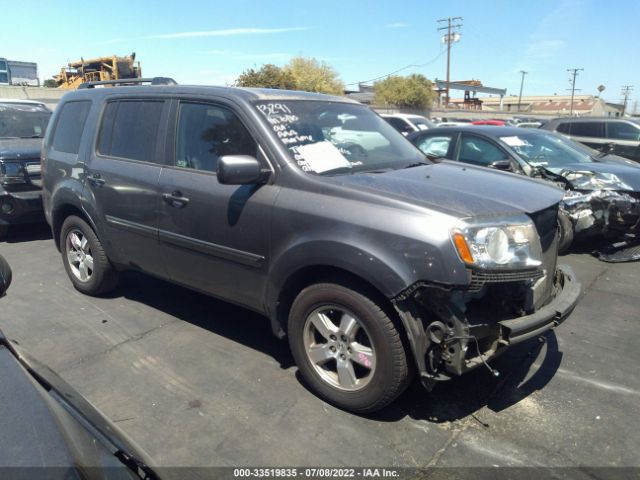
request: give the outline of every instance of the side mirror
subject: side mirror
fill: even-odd
[[[0,297],[4,296],[10,285],[12,280],[12,271],[7,261],[0,254]]]
[[[615,144],[611,142],[604,144],[602,151],[607,154],[611,153],[615,148]]]
[[[513,166],[511,161],[504,159],[506,160],[501,160],[495,161],[489,164],[489,167],[504,171],[513,171]]]
[[[259,183],[263,178],[260,162],[255,158],[247,155],[227,155],[219,158],[217,165],[217,175],[218,181],[222,184],[238,185]]]

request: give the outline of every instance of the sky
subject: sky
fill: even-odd
[[[596,94],[598,85],[606,86],[601,96],[611,102],[620,102],[622,85],[636,85],[630,101],[637,99],[640,88],[640,65],[635,54],[640,38],[640,3],[636,0],[445,0],[367,0],[235,0],[229,1],[205,0],[77,2],[70,0],[64,2],[0,0],[0,58],[37,62],[41,79],[49,78],[69,61],[135,52],[145,76],[167,76],[185,84],[231,85],[242,71],[269,63],[284,65],[292,56],[314,57],[331,65],[345,84],[355,89],[358,82],[381,77],[412,64],[397,74],[422,73],[430,79],[446,79],[446,50],[441,41],[438,18],[463,16],[460,41],[451,48],[451,80],[479,79],[485,86],[506,88],[509,95],[519,94],[521,70],[525,70],[524,95],[567,94],[570,87],[568,68],[583,68],[576,80],[577,93]]]

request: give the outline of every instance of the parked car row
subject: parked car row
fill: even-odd
[[[471,125],[507,126],[534,129],[540,128],[560,133],[575,141],[606,154],[610,153],[636,161],[640,161],[640,121],[633,119],[610,117],[566,117],[554,119],[549,121],[524,117],[516,117],[508,119],[436,118],[432,121],[417,115],[393,114],[382,114],[384,118],[405,136],[415,132],[437,127],[461,127]],[[420,127],[412,125],[408,118],[420,118]]]
[[[574,239],[604,236],[615,239],[630,234],[640,233],[640,164],[617,156],[592,150],[557,134],[542,130],[523,130],[514,128],[468,127],[450,127],[433,129],[411,135],[409,139],[432,160],[445,158],[474,165],[492,168],[547,180],[560,186],[566,190],[561,207],[560,223],[561,229],[560,251],[566,251]]]

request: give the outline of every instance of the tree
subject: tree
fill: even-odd
[[[271,64],[265,64],[259,70],[251,69],[245,70],[236,80],[235,85],[241,87],[265,88],[288,89],[295,89],[295,83],[293,78],[290,73],[275,65]]]
[[[283,67],[284,71],[289,73],[294,80],[296,89],[305,91],[338,95],[342,95],[344,91],[344,85],[336,71],[325,62],[321,62],[314,58],[294,57],[288,64]]]
[[[406,77],[398,76],[390,76],[383,80],[374,83],[375,102],[380,105],[391,105],[399,107],[417,108],[424,109],[432,107],[435,97],[431,82],[424,75],[418,74],[413,74]]]
[[[43,86],[47,88],[57,88],[57,82],[53,79],[47,79],[43,81]]]

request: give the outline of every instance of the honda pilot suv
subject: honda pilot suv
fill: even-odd
[[[557,214],[563,191],[546,183],[453,162],[432,163],[389,124],[365,106],[345,98],[278,90],[166,85],[141,85],[106,88],[81,88],[64,96],[52,119],[43,147],[44,209],[71,283],[84,294],[100,295],[115,287],[120,271],[138,270],[251,309],[269,317],[274,335],[288,338],[293,356],[306,383],[325,401],[355,412],[377,411],[399,395],[416,372],[426,388],[482,365],[512,345],[545,332],[562,322],[576,305],[581,288],[570,268],[557,265]],[[346,130],[357,133],[347,136],[335,133]]]
[[[0,239],[4,238],[10,225],[38,222],[43,222],[43,213],[41,196],[40,157],[42,142],[51,112],[44,104],[38,102],[23,100],[0,99]]]

